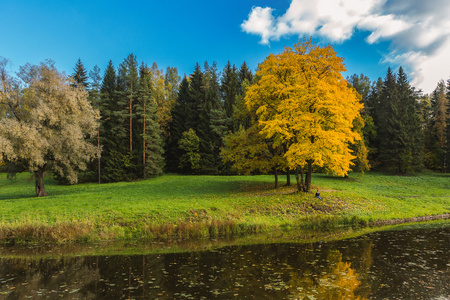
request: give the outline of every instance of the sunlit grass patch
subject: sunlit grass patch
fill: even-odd
[[[50,196],[42,198],[34,198],[34,184],[28,173],[19,174],[14,181],[7,180],[5,174],[0,174],[0,240],[32,240],[56,242],[88,240],[178,238],[232,236],[281,229],[304,227],[313,228],[333,227],[345,225],[366,225],[375,221],[444,214],[450,212],[450,177],[440,174],[426,174],[414,177],[391,176],[375,173],[368,173],[364,176],[353,174],[348,178],[338,178],[316,173],[313,178],[313,190],[309,193],[296,192],[295,186],[285,187],[285,176],[280,178],[280,189],[273,189],[273,176],[184,176],[171,174],[140,181],[105,184],[82,184],[71,186],[58,185],[50,176],[46,180],[46,189]],[[314,194],[317,189],[321,192],[322,200],[315,198]]]

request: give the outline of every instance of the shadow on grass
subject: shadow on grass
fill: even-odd
[[[1,193],[0,197],[0,201],[4,201],[20,199],[27,198],[35,198],[35,194],[31,193],[5,193],[7,194]],[[1,188],[0,190],[1,192]]]
[[[108,183],[100,184],[92,183],[73,185],[66,185],[60,184],[50,176],[45,178],[45,187],[49,198],[56,196],[82,195],[85,193],[92,193],[108,197],[120,198],[121,197],[131,197],[136,196],[137,198],[146,197],[194,197],[225,196],[243,192],[253,192],[257,191],[264,192],[275,190],[273,183],[269,178],[265,179],[256,177],[252,180],[237,176],[163,176],[150,179],[127,182]],[[9,182],[4,185],[0,185],[0,201],[34,197],[34,183],[32,179],[27,178]],[[282,181],[279,186],[283,185]]]
[[[35,196],[34,189],[34,183],[31,177],[30,178],[12,179],[8,179],[2,180],[4,184],[0,184],[0,201],[17,199],[24,198],[31,198]]]

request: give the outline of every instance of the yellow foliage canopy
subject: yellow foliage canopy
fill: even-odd
[[[264,62],[260,64],[256,76],[260,78],[258,82],[248,88],[245,99],[248,109],[256,109],[262,129],[260,133],[269,138],[275,135],[282,137],[277,139],[280,143],[287,145],[286,159],[290,168],[304,167],[308,162],[320,167],[326,167],[334,174],[344,176],[349,172],[353,157],[349,145],[362,137],[357,132],[353,131],[353,120],[358,117],[362,106],[359,101],[359,94],[352,88],[348,84],[341,74],[345,69],[342,58],[338,57],[331,46],[318,47],[309,40],[302,40],[292,48],[286,47],[283,52],[277,55],[270,54]]]

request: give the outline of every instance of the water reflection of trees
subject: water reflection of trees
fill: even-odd
[[[448,276],[448,254],[441,249],[448,249],[448,240],[445,246],[445,240],[448,236],[438,237],[428,236],[424,246],[414,248],[420,241],[420,237],[405,236],[402,243],[396,243],[395,238],[387,238],[381,234],[356,239],[331,243],[291,244],[276,244],[226,247],[213,251],[152,255],[85,257],[34,260],[26,259],[0,259],[0,291],[10,299],[25,299],[29,297],[47,296],[51,298],[84,299],[288,299],[347,299],[388,298],[399,290],[398,299],[413,292],[419,295],[440,295],[449,289],[442,284]],[[418,286],[408,286],[407,277]],[[403,267],[408,273],[399,273]]]
[[[355,294],[356,290],[360,284],[359,275],[351,267],[351,263],[342,261],[342,254],[338,250],[330,251],[327,261],[327,265],[321,265],[319,270],[315,270],[316,274],[309,269],[302,272],[291,272],[291,279],[289,284],[292,295],[297,299],[367,299]]]
[[[321,299],[338,299],[342,297],[349,299],[360,299],[354,294],[360,282],[357,273],[348,262],[343,262],[342,255],[339,251],[311,244],[302,245],[294,244],[263,245],[227,247],[216,251],[158,255],[136,256],[88,257],[33,261],[17,259],[5,260],[0,269],[1,274],[9,274],[15,279],[2,287],[1,291],[8,292],[11,299],[24,299],[28,296],[54,296],[90,299],[202,299],[226,299],[233,298],[264,299],[301,299],[307,295],[313,295]]]
[[[58,298],[68,294],[76,294],[85,299],[95,299],[95,290],[90,289],[90,285],[94,285],[98,278],[98,271],[90,267],[92,258],[77,258],[75,259],[68,258],[64,259],[43,259],[39,260],[17,259],[1,259],[0,273],[4,279],[2,282],[1,291],[2,295],[9,295],[7,299],[19,299],[36,298],[40,296]]]

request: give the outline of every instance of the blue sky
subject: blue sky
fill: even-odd
[[[423,85],[418,72],[423,69],[424,61],[433,57],[433,51],[408,47],[408,36],[404,32],[409,20],[414,24],[436,12],[430,9],[424,17],[409,7],[398,8],[388,0],[344,0],[349,4],[341,10],[336,10],[330,15],[320,10],[336,0],[307,1],[303,0],[258,0],[126,1],[42,1],[0,0],[0,19],[3,27],[0,45],[0,56],[7,58],[13,63],[12,70],[28,62],[34,64],[49,58],[55,61],[57,68],[70,74],[79,57],[89,71],[97,64],[103,71],[110,59],[117,67],[129,53],[134,53],[139,60],[151,64],[155,61],[161,69],[170,66],[178,68],[180,75],[192,73],[196,63],[217,62],[220,71],[228,61],[239,66],[245,60],[254,71],[269,53],[278,53],[286,46],[291,46],[303,35],[312,35],[317,42],[333,44],[339,56],[344,57],[348,75],[363,73],[373,80],[384,76],[389,65],[395,68],[401,64],[412,73],[411,79]],[[437,46],[436,40],[443,39],[444,33],[438,30],[427,46],[435,42],[436,48],[445,49],[446,43]],[[450,67],[447,71],[441,70],[439,79],[449,79]],[[443,3],[445,13],[449,7],[448,1],[434,0]],[[418,66],[411,62],[411,56],[422,63]],[[430,24],[438,29],[447,24]],[[428,90],[439,80],[434,78]],[[348,5],[356,7],[349,12]],[[317,4],[323,7],[309,7]],[[420,1],[408,0],[408,3]],[[350,16],[359,16],[354,20]]]

